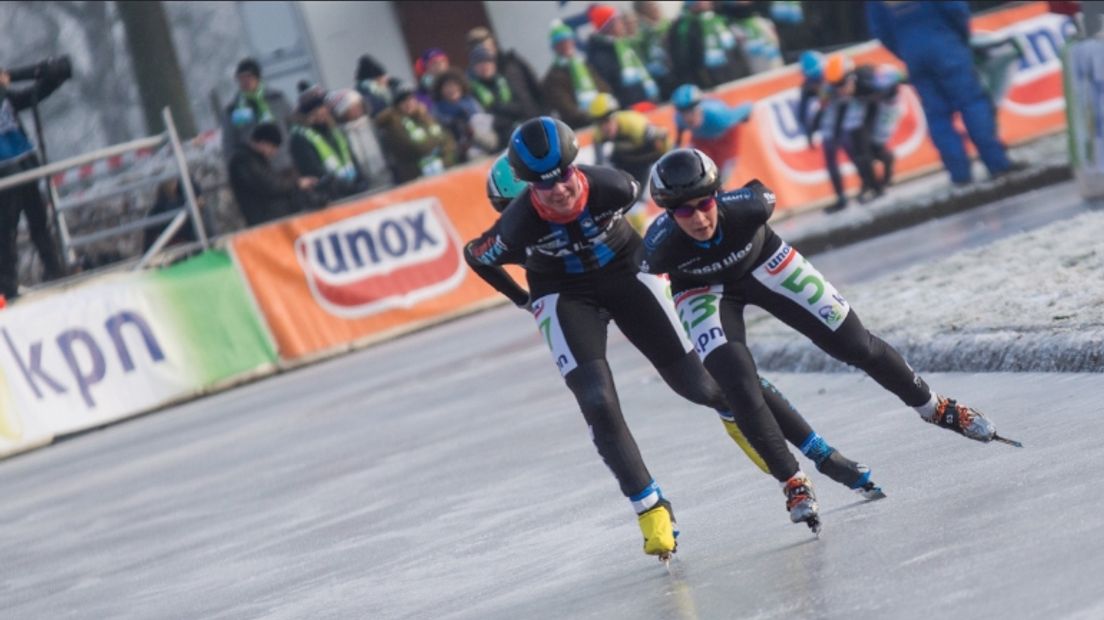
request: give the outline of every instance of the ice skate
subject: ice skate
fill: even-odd
[[[829,445],[822,437],[812,432],[800,447],[801,452],[814,462],[818,470],[833,480],[854,490],[865,498],[871,500],[884,498],[885,494],[880,487],[871,481],[871,474],[868,466],[852,461],[844,456],[837,450]]]
[[[804,522],[818,536],[821,526],[818,514],[818,507],[811,482],[803,472],[799,471],[783,484],[783,490],[786,496],[786,507],[790,514],[791,522],[796,523]]]
[[[968,438],[985,443],[995,440],[1019,447],[1023,446],[1018,442],[1001,437],[996,432],[995,425],[978,411],[961,404],[950,398],[938,396],[934,413],[930,417],[922,416],[925,421],[958,433]]]
[[[656,505],[638,516],[639,525],[644,538],[643,550],[646,554],[658,556],[660,562],[667,563],[672,555],[677,549],[676,539],[678,531],[670,503],[665,499],[661,499]]]

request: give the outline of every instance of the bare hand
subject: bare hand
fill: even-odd
[[[298,186],[300,189],[305,191],[313,189],[318,183],[318,178],[314,177],[300,177],[298,180]]]
[[[10,74],[6,71],[0,69],[0,87],[7,89],[11,83],[11,79]]]

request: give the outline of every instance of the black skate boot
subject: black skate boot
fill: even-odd
[[[873,500],[884,498],[885,494],[880,487],[871,480],[871,472],[868,466],[852,461],[844,456],[837,450],[832,447],[818,434],[812,433],[800,447],[802,453],[814,461],[817,469],[835,481],[854,490],[866,499]]]

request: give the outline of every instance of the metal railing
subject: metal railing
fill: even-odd
[[[63,259],[71,268],[75,261],[75,248],[160,225],[169,224],[136,264],[134,269],[144,269],[190,218],[196,237],[198,246],[207,249],[209,242],[198,205],[187,162],[170,110],[167,106],[161,113],[167,130],[160,134],[108,147],[42,166],[0,179],[0,191],[23,184],[35,182],[45,178],[55,207],[60,245]],[[49,178],[58,173],[87,164],[144,149],[158,149],[169,144],[172,152],[173,171],[117,186],[108,191],[89,196],[80,196],[70,199],[60,197]],[[71,233],[66,220],[66,213],[98,204],[107,199],[159,184],[178,177],[186,200],[183,208],[126,222],[75,237]]]

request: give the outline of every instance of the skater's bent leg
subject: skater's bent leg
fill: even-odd
[[[764,378],[758,377],[764,399],[787,441],[796,447],[800,447],[813,431],[811,426],[774,385]]]
[[[720,384],[729,402],[733,405],[735,421],[751,445],[761,457],[774,477],[782,483],[798,472],[798,465],[792,454],[788,451],[783,433],[765,399],[750,353],[742,343],[729,342],[712,350],[704,360],[705,366]]]
[[[694,403],[710,407],[722,414],[728,413],[731,409],[725,399],[722,389],[706,370],[697,354],[691,351],[685,353],[675,362],[656,369],[665,382],[671,389],[684,398]]]
[[[856,313],[852,311],[837,331],[817,342],[820,347],[835,358],[861,369],[883,387],[896,395],[909,407],[921,406],[929,401],[932,395],[929,387],[894,348],[883,340],[866,330]]]
[[[617,479],[623,494],[631,499],[652,484],[652,478],[643,461],[636,443],[627,426],[621,411],[611,372],[607,362],[603,359],[581,363],[564,377],[569,388],[573,392],[592,434],[593,441],[601,457]]]

